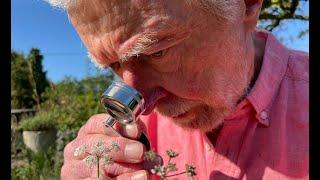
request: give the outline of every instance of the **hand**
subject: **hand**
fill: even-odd
[[[76,138],[65,147],[64,152],[64,164],[61,171],[61,179],[64,180],[97,179],[97,166],[89,168],[83,160],[88,154],[84,154],[80,156],[74,156],[75,150],[79,147],[85,145],[90,149],[96,143],[100,141],[104,143],[108,146],[114,142],[118,144],[120,148],[119,151],[111,151],[110,155],[114,162],[113,164],[104,166],[100,165],[100,178],[105,179],[137,179],[142,180],[149,179],[149,175],[147,171],[143,170],[142,160],[143,162],[143,156],[146,150],[145,146],[137,140],[140,136],[144,128],[141,122],[139,121],[130,125],[122,126],[117,126],[114,128],[124,136],[124,137],[117,136],[112,129],[105,127],[103,123],[109,116],[105,114],[99,114],[91,117],[85,125],[80,129]]]

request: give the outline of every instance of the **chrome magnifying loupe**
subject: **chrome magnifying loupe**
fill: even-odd
[[[143,111],[145,107],[144,106],[144,100],[141,94],[133,88],[126,84],[122,82],[117,81],[113,82],[103,94],[101,99],[101,103],[110,117],[106,120],[105,125],[111,127],[117,122],[123,125],[129,124],[135,121]]]
[[[124,126],[132,123],[136,121],[136,120],[142,113],[145,109],[145,101],[142,95],[136,90],[123,82],[116,81],[111,84],[103,94],[101,98],[101,103],[105,109],[108,114],[110,115],[108,119],[104,122],[104,125],[111,128],[117,135],[122,136],[117,130],[113,128],[114,123],[119,123]],[[143,131],[138,140],[144,144],[147,150],[151,149],[150,143],[145,133]]]

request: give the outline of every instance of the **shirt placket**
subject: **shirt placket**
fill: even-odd
[[[235,118],[231,120],[226,120],[217,140],[215,147],[214,147],[206,141],[208,143],[205,145],[211,147],[207,149],[207,160],[208,158],[207,170],[210,174],[211,179],[215,179],[215,177],[221,177],[238,178],[241,173],[241,168],[237,164],[238,157],[241,149],[246,128],[248,122],[248,118],[244,117],[240,118]]]

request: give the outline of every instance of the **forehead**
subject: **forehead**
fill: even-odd
[[[78,0],[78,4],[74,7],[70,8],[68,11],[69,16],[74,26],[81,27],[81,30],[85,32],[98,35],[102,33],[116,31],[120,31],[122,35],[131,35],[135,33],[140,32],[148,28],[151,31],[161,30],[165,28],[172,27],[174,23],[178,23],[184,21],[188,15],[186,7],[188,7],[179,0],[173,0],[169,1],[161,0],[156,1],[148,0]]]
[[[191,11],[188,10],[189,6],[180,0],[95,0],[78,0],[78,4],[68,10],[69,17],[84,42],[91,53],[98,58],[111,60],[113,59],[117,59],[128,50],[133,47],[140,37],[147,35],[150,37],[161,38],[161,35],[181,33],[186,29],[187,19],[192,16]]]

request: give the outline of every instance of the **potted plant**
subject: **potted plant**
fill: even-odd
[[[37,152],[45,150],[52,144],[54,144],[56,137],[56,117],[55,113],[42,111],[37,114],[33,117],[31,117],[24,119],[21,123],[18,128],[19,130],[23,131],[23,139],[24,143],[28,148],[37,153]]]

